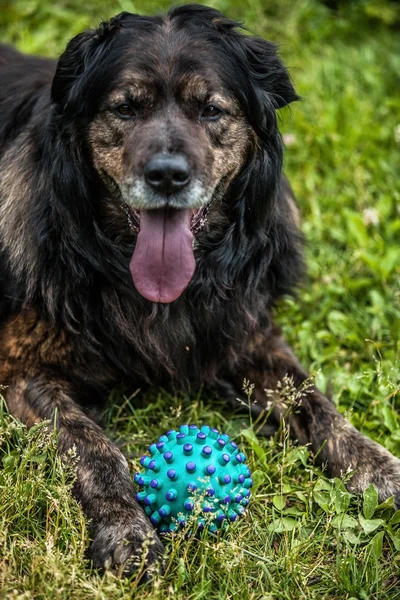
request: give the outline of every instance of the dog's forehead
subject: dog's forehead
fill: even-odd
[[[182,95],[190,96],[196,94],[201,96],[218,90],[221,94],[225,93],[222,73],[223,67],[210,46],[210,42],[197,36],[193,37],[185,31],[177,31],[171,27],[164,26],[149,33],[136,35],[132,32],[126,32],[116,39],[109,52],[115,55],[111,57],[114,68],[114,77],[115,87],[124,86],[131,89],[136,95],[149,94],[152,88],[169,87],[179,88]]]
[[[239,103],[230,90],[227,89],[210,59],[202,61],[198,57],[194,60],[185,52],[176,47],[175,54],[170,54],[168,59],[153,51],[145,56],[141,55],[139,59],[133,55],[124,58],[121,70],[115,74],[113,85],[109,92],[107,100],[113,102],[123,101],[129,96],[137,101],[151,104],[161,97],[178,99],[184,102],[211,100],[228,109],[239,109]]]

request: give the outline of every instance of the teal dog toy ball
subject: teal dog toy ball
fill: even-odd
[[[227,522],[234,521],[243,514],[249,502],[252,481],[245,456],[228,436],[208,426],[182,425],[178,431],[172,430],[161,436],[157,443],[151,444],[148,450],[150,455],[141,456],[140,463],[145,470],[135,474],[134,480],[142,489],[136,496],[153,524],[162,532],[171,532],[194,521],[196,530],[202,530],[207,524],[211,533],[225,527]],[[190,520],[191,515],[196,515],[196,519]]]

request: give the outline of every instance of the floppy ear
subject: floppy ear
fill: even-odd
[[[278,55],[276,45],[261,38],[250,36],[241,36],[241,40],[244,48],[249,69],[249,73],[254,85],[262,90],[271,99],[273,106],[277,109],[284,107],[291,102],[300,99],[295,91],[291,80],[287,70]]]
[[[51,97],[53,102],[63,108],[68,102],[69,95],[73,86],[85,73],[91,61],[96,57],[103,42],[114,35],[121,27],[126,16],[134,16],[127,13],[122,13],[108,21],[102,22],[97,29],[88,30],[81,33],[74,37],[67,45],[66,49],[59,59],[51,90]]]
[[[51,96],[53,102],[58,104],[62,109],[67,102],[69,93],[73,85],[79,77],[83,74],[93,52],[99,43],[96,30],[88,30],[79,34],[70,41],[58,62],[56,72],[52,83]]]

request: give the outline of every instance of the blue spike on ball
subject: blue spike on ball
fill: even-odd
[[[234,521],[243,514],[249,502],[252,481],[249,468],[246,464],[246,457],[228,435],[204,425],[200,429],[195,425],[182,425],[178,431],[171,430],[159,438],[158,443],[149,445],[150,456],[141,456],[140,463],[145,470],[135,475],[134,480],[142,489],[136,496],[138,501],[143,505],[153,524],[163,533],[173,531],[187,524],[187,519],[192,515],[196,505],[200,505],[204,516],[197,516],[197,529],[202,530],[208,525],[210,531],[214,532],[225,527],[227,522]]]

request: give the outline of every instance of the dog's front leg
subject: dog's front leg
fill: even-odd
[[[307,385],[308,376],[299,363],[292,350],[282,337],[277,327],[256,335],[251,341],[244,355],[242,364],[237,373],[235,385],[236,390],[245,378],[255,385],[254,394],[258,406],[268,407],[272,399],[272,411],[278,420],[284,418],[289,423],[291,435],[303,444],[309,444],[319,461],[325,465],[329,476],[341,477],[350,471],[354,472],[348,483],[348,489],[360,494],[371,482],[377,489],[381,501],[393,495],[397,506],[400,507],[400,460],[380,445],[361,434],[338,412],[332,402],[321,393],[311,382]],[[268,397],[264,390],[271,390],[273,394]]]
[[[91,542],[89,551],[95,567],[114,567],[125,574],[130,574],[139,566],[143,566],[143,573],[146,578],[151,571],[152,566],[162,554],[163,547],[149,521],[136,501],[134,489],[126,460],[120,451],[107,438],[102,431],[79,407],[73,399],[74,395],[69,383],[60,379],[59,375],[42,372],[18,377],[12,381],[6,391],[6,402],[11,413],[29,426],[45,418],[55,424],[58,431],[60,452],[64,453],[75,446],[79,459],[77,465],[77,478],[74,488],[74,494],[89,519]]]

